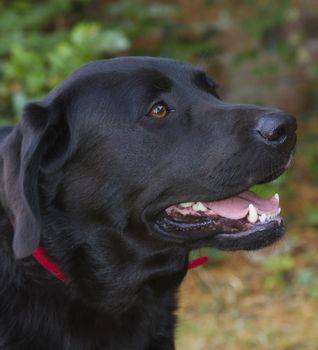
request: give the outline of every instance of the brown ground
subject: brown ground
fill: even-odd
[[[239,253],[230,253],[225,256],[220,263],[213,267],[202,267],[189,272],[181,291],[181,306],[179,314],[180,323],[177,332],[177,349],[188,350],[243,350],[252,349],[289,350],[318,349],[318,299],[306,297],[304,291],[296,288],[289,290],[287,286],[273,290],[266,290],[263,285],[268,274],[261,266],[253,264]],[[303,242],[295,250],[295,257],[297,266],[308,265],[316,251],[311,244],[311,238],[315,232],[309,231],[304,236],[307,245]],[[301,250],[307,246],[305,254],[297,254],[297,250]]]

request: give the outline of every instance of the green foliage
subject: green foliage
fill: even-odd
[[[295,279],[294,284],[295,287],[300,289],[304,292],[307,297],[314,299],[318,299],[318,275],[316,271],[314,269],[310,268],[306,268],[297,272]]]
[[[5,7],[0,4],[0,34],[5,39],[1,41],[0,50],[0,73],[2,77],[0,84],[0,99],[1,105],[0,114],[17,117],[21,112],[22,105],[30,98],[39,97],[53,87],[74,69],[92,59],[124,51],[129,48],[130,42],[122,32],[109,28],[103,28],[98,21],[76,21],[78,15],[88,1],[84,0],[71,1],[71,0],[64,1],[57,0],[46,2],[20,0],[12,2]]]
[[[248,6],[253,13],[253,15],[248,15],[243,19],[241,23],[243,28],[244,28],[251,34],[254,39],[261,40],[263,37],[264,33],[268,33],[283,23],[286,18],[287,17],[292,6],[291,0],[280,0],[282,1],[270,0],[263,1],[259,0],[244,0],[243,3]],[[273,35],[273,39],[277,38]]]
[[[11,107],[16,115],[20,114],[22,105],[21,101],[26,101],[30,98],[38,97],[42,95],[62,80],[67,75],[81,65],[91,60],[126,51],[130,46],[130,41],[124,33],[116,29],[107,28],[102,28],[101,24],[97,22],[88,22],[80,21],[70,27],[69,31],[63,30],[47,34],[42,33],[42,37],[38,37],[39,33],[31,32],[30,36],[34,35],[33,40],[23,36],[23,32],[19,33],[20,40],[11,40],[6,53],[10,59],[0,64],[0,69],[3,75],[3,79],[0,84],[0,98],[7,101],[11,96]],[[24,23],[27,28],[37,25],[43,25],[42,21],[38,21],[34,20]],[[50,45],[42,45],[45,34]],[[11,11],[1,15],[6,18],[5,14],[10,18]],[[61,6],[60,10],[63,12],[69,8]],[[57,8],[51,11],[51,15],[56,14]],[[47,12],[52,7],[44,8]],[[12,36],[17,36],[17,33],[11,33]]]
[[[281,189],[285,186],[286,186],[288,179],[288,173],[286,172],[278,178],[271,182],[265,185],[259,185],[253,186],[251,190],[259,195],[263,197],[269,198],[273,196],[275,193],[279,193]]]
[[[318,299],[318,273],[314,268],[310,267],[300,268],[295,271],[296,260],[289,254],[278,255],[279,256],[269,257],[264,263],[263,268],[268,274],[264,282],[264,287],[269,290],[283,289],[293,293],[297,291],[298,294],[302,294],[306,297],[314,299]]]
[[[233,64],[240,64],[244,62],[253,62],[253,71],[254,75],[260,78],[265,78],[279,76],[282,72],[286,71],[286,66],[300,66],[304,67],[303,74],[317,78],[317,67],[316,59],[310,53],[304,43],[305,38],[308,33],[305,28],[296,30],[292,29],[292,25],[300,15],[300,11],[301,6],[297,6],[292,0],[284,0],[280,1],[272,0],[245,0],[241,2],[241,7],[246,9],[244,14],[240,15],[238,20],[241,28],[245,30],[249,37],[242,49],[237,50],[232,57]],[[306,67],[302,64],[306,62]],[[310,94],[310,88],[307,93]]]
[[[218,11],[218,20],[192,20],[184,15],[183,6],[176,2],[133,0],[121,0],[113,2],[95,2],[91,0],[19,0],[0,3],[0,117],[17,118],[21,111],[21,101],[41,97],[74,69],[90,60],[128,54],[137,55],[141,54],[174,57],[185,61],[209,63],[214,55],[220,53],[223,42],[222,36],[229,28],[231,22],[247,30],[248,36],[246,42],[231,54],[230,60],[238,64],[247,61],[255,61],[253,72],[257,76],[267,76],[274,73],[279,74],[281,69],[288,63],[298,64],[300,57],[308,55],[297,36],[292,41],[281,28],[298,15],[298,10],[291,0],[244,0],[238,5],[224,4],[218,0],[202,0],[195,5],[199,8]],[[305,67],[309,74],[318,76],[317,63],[313,62]],[[278,58],[273,61],[264,59],[264,54],[268,51]],[[312,104],[316,103],[316,98],[312,98]]]
[[[191,61],[194,56],[202,54],[207,57],[216,51],[216,47],[213,41],[216,31],[215,24],[208,22],[194,22],[190,24],[181,21],[181,8],[175,4],[149,3],[139,0],[123,0],[109,6],[108,12],[111,16],[111,21],[113,25],[124,30],[130,39],[138,43],[130,52],[132,54],[141,54],[163,56],[175,58],[187,61]],[[143,45],[138,42],[145,36],[147,41],[151,41],[151,45]]]
[[[288,181],[289,179],[289,172],[287,171],[282,175],[278,178],[271,182],[266,184],[258,185],[252,187],[251,190],[260,196],[264,198],[270,198],[276,193],[278,193],[281,197],[281,202],[284,202],[283,203],[288,200],[294,199],[295,195],[293,190]],[[282,208],[284,212],[284,205]],[[288,217],[284,219],[289,219]]]
[[[169,4],[153,3],[146,3],[142,1],[136,0],[123,0],[112,4],[109,8],[109,13],[114,16],[119,16],[128,20],[133,18],[141,21],[158,20],[164,20],[167,18],[171,18],[171,16],[177,15],[177,9],[176,5]]]
[[[318,184],[318,144],[317,131],[315,128],[311,128],[311,130],[306,134],[306,138],[302,140],[301,144],[300,145],[300,150],[304,155],[305,159],[307,160],[312,177],[312,181],[317,184]]]
[[[0,35],[3,39],[0,43],[0,74],[2,78],[0,82],[0,115],[9,118],[17,118],[21,113],[21,108],[27,100],[37,98],[43,95],[79,66],[93,59],[105,58],[123,54],[139,54],[169,56],[189,61],[193,56],[201,53],[207,56],[214,53],[215,49],[213,38],[215,34],[214,26],[210,23],[198,23],[188,24],[179,22],[180,9],[176,4],[156,3],[147,2],[140,0],[124,0],[115,2],[109,5],[93,3],[89,0],[54,0],[43,2],[36,0],[20,0],[0,5]]]
[[[294,260],[291,256],[287,254],[282,254],[284,255],[279,255],[271,257],[265,260],[264,265],[264,269],[269,272],[274,274],[278,274],[291,270],[294,266]]]
[[[305,212],[304,221],[305,225],[309,226],[318,227],[318,206],[313,204],[311,204],[307,206]]]
[[[288,284],[287,278],[285,277],[289,275],[287,273],[293,269],[295,264],[293,257],[288,254],[284,254],[280,255],[274,256],[266,259],[263,265],[264,269],[268,272],[268,275],[264,282],[264,286],[266,289],[270,289],[286,287]]]

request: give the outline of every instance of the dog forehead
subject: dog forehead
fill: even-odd
[[[111,59],[93,61],[81,67],[71,74],[65,81],[65,86],[70,85],[85,80],[94,80],[94,78],[108,79],[110,76],[113,80],[117,80],[123,82],[128,80],[132,82],[148,84],[168,81],[173,82],[181,81],[186,82],[186,80],[190,81],[191,77],[198,71],[194,66],[172,59],[148,57],[120,57]]]
[[[84,87],[89,87],[91,91],[97,88],[99,83],[107,87],[114,83],[118,86],[128,83],[131,89],[139,89],[150,87],[158,87],[163,90],[168,90],[172,87],[179,86],[180,89],[185,86],[194,88],[193,79],[195,75],[205,74],[201,70],[192,65],[172,59],[138,56],[140,57],[121,57],[109,59],[93,61],[77,69],[71,74],[59,85],[55,88],[45,97],[44,102],[48,104],[58,96],[62,96],[66,99],[73,96],[77,92],[81,92]]]
[[[131,73],[134,71],[145,69],[149,69],[153,68],[166,73],[175,74],[179,72],[187,72],[191,71],[195,69],[195,67],[189,64],[176,60],[167,58],[147,57],[140,56],[138,57],[131,56],[129,57],[119,57],[111,59],[93,61],[79,68],[75,73],[77,72],[80,74],[90,74],[106,72],[113,71],[128,71]]]

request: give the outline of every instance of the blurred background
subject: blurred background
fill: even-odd
[[[0,0],[0,120],[2,124],[18,122],[24,104],[29,100],[41,97],[77,67],[91,60],[122,55],[148,55],[172,57],[201,66],[221,84],[220,94],[226,101],[276,106],[296,116],[299,123],[299,140],[296,159],[289,172],[273,183],[254,189],[263,195],[270,196],[277,192],[281,195],[282,208],[288,227],[288,235],[279,245],[254,254],[226,253],[205,249],[192,255],[208,254],[210,258],[209,264],[189,272],[181,291],[180,321],[176,333],[178,350],[227,350],[264,349],[287,350],[318,349],[318,260],[317,256],[318,240],[318,0],[195,0],[161,1],[123,0],[117,1],[97,0]]]

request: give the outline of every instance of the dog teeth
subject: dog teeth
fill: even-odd
[[[251,203],[250,203],[248,208],[247,221],[253,224],[258,222],[258,221],[262,224],[266,223],[276,218],[281,212],[281,208],[279,207],[275,213],[264,213],[260,215],[258,215],[257,208]],[[181,208],[192,208],[194,211],[199,212],[205,212],[209,210],[202,202],[185,202],[179,204],[180,209]],[[277,192],[274,196],[274,197],[278,204],[280,199],[278,194]]]
[[[260,223],[263,223],[261,224],[271,221],[273,219],[275,219],[281,212],[281,208],[278,208],[278,209],[275,214],[273,213],[269,213],[267,214],[263,213],[263,214],[259,216]]]
[[[204,204],[200,202],[196,202],[198,203],[195,203],[192,207],[193,210],[198,211],[204,212],[208,210],[207,209],[204,205]]]
[[[247,220],[251,223],[255,223],[259,220],[261,224],[263,224],[270,221],[274,219],[280,214],[281,210],[279,207],[275,213],[264,213],[260,215],[258,215],[256,207],[252,204],[249,204],[249,211],[247,216]],[[273,196],[277,202],[277,204],[279,204],[280,198],[278,193],[277,193]]]
[[[262,224],[266,222],[267,218],[267,216],[264,212],[262,215],[260,215],[259,219]]]
[[[253,204],[250,204],[249,207],[249,213],[247,217],[247,220],[251,223],[256,223],[258,219],[258,215],[257,210]]]
[[[287,163],[285,166],[285,170],[286,169],[291,165],[293,159],[293,155],[290,155]]]
[[[187,208],[192,206],[196,203],[194,202],[184,202],[186,203],[182,203],[179,205],[183,208]]]

